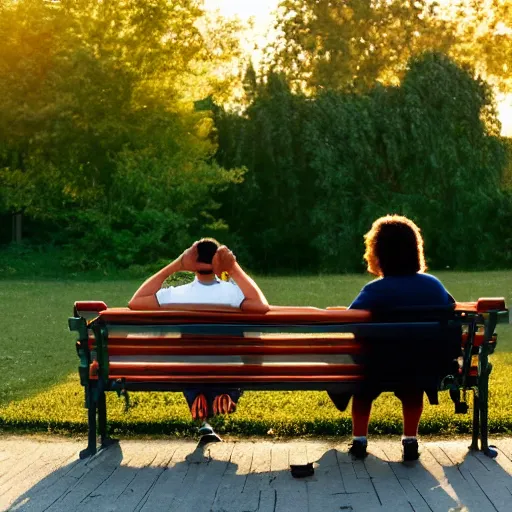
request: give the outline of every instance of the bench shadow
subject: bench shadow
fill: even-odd
[[[419,451],[423,454],[417,462],[404,464],[397,461],[390,461],[389,465],[405,490],[412,485],[421,495],[428,506],[435,510],[445,510],[449,512],[466,512],[470,510],[512,510],[512,476],[503,465],[512,467],[512,463],[504,453],[499,453],[498,458],[493,459],[485,455],[480,451],[473,451],[468,446],[467,450],[445,450],[445,446],[442,444],[438,446],[424,447]]]
[[[440,463],[453,492],[441,485],[440,476],[420,460],[407,466],[397,461],[391,461],[371,454],[363,461],[354,460],[346,451],[328,449],[316,460],[303,460],[314,463],[314,475],[303,478],[293,478],[288,468],[275,471],[268,470],[270,463],[266,466],[254,467],[252,459],[245,463],[243,472],[233,461],[215,457],[217,443],[196,447],[184,442],[179,461],[173,465],[171,449],[168,462],[164,456],[160,458],[160,465],[137,467],[123,454],[122,445],[114,445],[86,461],[76,460],[46,476],[21,495],[7,503],[0,484],[0,510],[53,512],[68,510],[135,510],[142,512],[161,510],[192,511],[204,507],[204,500],[209,501],[211,512],[265,511],[279,509],[279,502],[293,503],[304,500],[296,510],[322,511],[339,510],[389,510],[386,506],[393,502],[414,508],[416,503],[433,509],[457,510],[473,496],[468,493],[468,482],[454,465]],[[478,472],[478,478],[510,479],[510,475],[494,460],[476,460],[480,456],[468,453],[465,459],[470,467],[468,471]]]
[[[512,476],[504,466],[512,467],[512,462],[503,452],[498,451],[498,458],[491,458],[485,455],[480,451],[467,450],[461,458],[449,453],[444,453],[445,458],[441,457],[436,460],[442,467],[445,475],[458,498],[459,507],[463,510],[467,509],[476,510],[512,510]]]

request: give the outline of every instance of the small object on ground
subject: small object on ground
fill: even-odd
[[[198,446],[202,446],[206,444],[217,442],[222,442],[222,440],[217,434],[213,432],[214,433],[203,435],[199,441]]]
[[[354,457],[358,459],[363,459],[367,457],[367,442],[364,442],[360,440],[354,439],[349,449],[349,453]]]
[[[297,478],[302,478],[312,476],[314,473],[313,463],[306,463],[308,464],[300,465],[290,465],[290,469],[291,471],[292,477]]]
[[[402,439],[403,451],[403,458],[404,462],[413,461],[418,460],[419,456],[418,445],[418,441],[415,439]]]

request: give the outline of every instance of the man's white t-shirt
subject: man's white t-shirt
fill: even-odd
[[[238,308],[245,298],[244,294],[235,282],[231,281],[224,281],[220,280],[216,277],[214,281],[207,283],[203,283],[196,278],[192,282],[182,286],[163,288],[156,293],[157,300],[160,306],[175,304],[201,304],[224,305]]]

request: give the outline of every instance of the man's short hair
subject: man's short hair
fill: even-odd
[[[365,244],[366,248],[364,257],[368,264],[367,268],[370,273],[380,276],[391,276],[408,275],[426,271],[423,247],[423,240],[418,226],[412,221],[404,216],[394,215],[387,215],[376,220],[369,231],[365,236]]]
[[[213,238],[202,238],[199,242],[197,246],[197,262],[211,264],[214,256],[217,250],[220,245],[218,241]]]

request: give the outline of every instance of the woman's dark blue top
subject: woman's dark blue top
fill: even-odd
[[[454,301],[453,297],[448,293],[441,282],[435,277],[429,274],[422,273],[418,273],[413,275],[399,276],[390,276],[377,279],[365,285],[359,294],[349,307],[351,309],[362,309],[369,310],[413,306],[440,306],[452,304]]]

